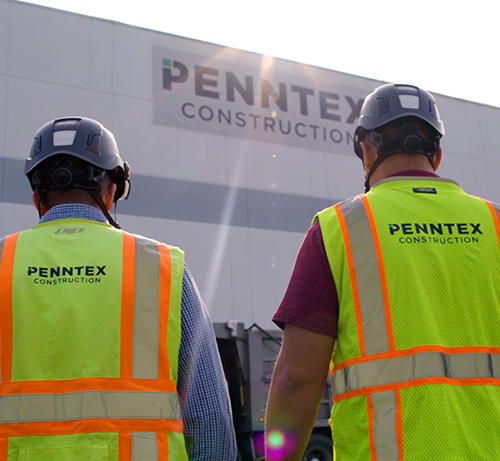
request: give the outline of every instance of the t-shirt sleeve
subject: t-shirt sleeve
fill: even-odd
[[[326,254],[319,224],[317,220],[307,232],[297,254],[291,277],[285,293],[280,305],[273,317],[273,321],[278,327],[283,328],[285,324],[290,324],[325,335],[336,337],[338,318],[338,300],[337,291]]]

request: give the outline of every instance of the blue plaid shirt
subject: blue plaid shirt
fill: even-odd
[[[226,384],[210,318],[189,270],[185,264],[182,285],[181,316],[181,340],[179,354],[178,392],[181,402],[181,411],[189,461],[235,461],[237,452],[231,412]],[[40,223],[69,218],[85,219],[107,223],[105,216],[92,206],[80,204],[65,204],[53,207],[41,218]]]

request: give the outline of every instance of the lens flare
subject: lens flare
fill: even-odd
[[[274,431],[269,434],[267,442],[268,442],[268,447],[274,449],[283,447],[285,443],[285,438],[283,434],[278,431]]]
[[[266,437],[266,453],[268,461],[280,461],[285,458],[286,455],[293,451],[294,445],[295,445],[292,437],[284,432],[277,430],[273,430],[268,433]]]

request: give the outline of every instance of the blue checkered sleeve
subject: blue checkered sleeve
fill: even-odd
[[[226,383],[211,321],[189,269],[185,265],[182,287],[181,318],[181,341],[179,353],[178,391],[181,402],[181,410],[187,449],[190,461],[235,461],[237,454],[231,411]]]

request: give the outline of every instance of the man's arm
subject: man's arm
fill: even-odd
[[[226,383],[211,321],[191,274],[185,265],[182,289],[181,320],[181,343],[179,353],[178,393],[181,400],[181,411],[189,461],[235,461],[237,453],[232,416]]]
[[[286,324],[284,331],[281,349],[274,369],[266,413],[266,460],[271,461],[300,461],[310,436],[314,423],[325,385],[330,361],[334,345],[334,338],[295,326],[291,324]]]

